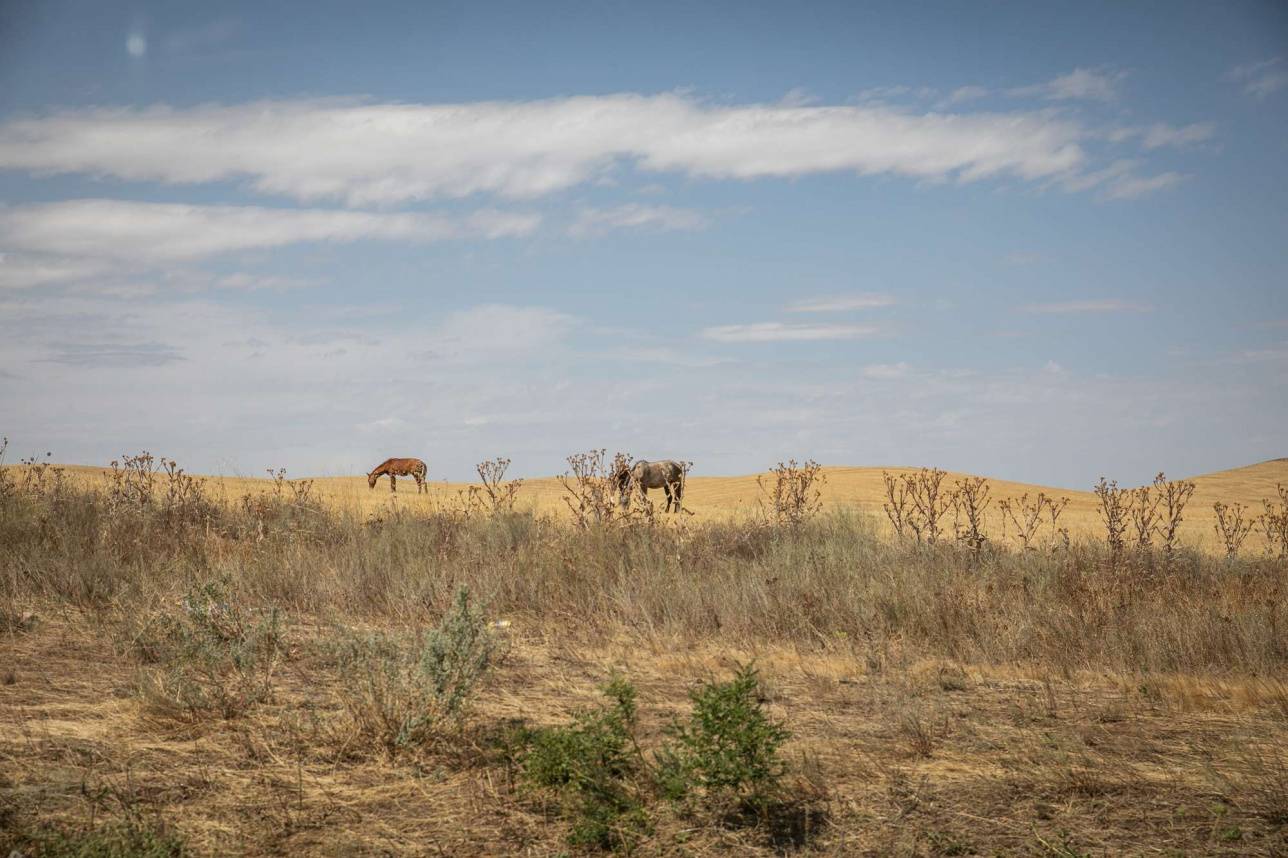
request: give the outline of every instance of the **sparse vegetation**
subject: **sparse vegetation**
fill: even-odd
[[[1279,483],[1276,487],[1278,496],[1277,501],[1263,500],[1264,513],[1259,519],[1270,553],[1279,559],[1288,559],[1288,488]]]
[[[154,713],[187,720],[199,720],[209,712],[224,718],[236,718],[273,696],[275,670],[283,652],[282,623],[277,609],[249,613],[229,598],[226,579],[192,587],[176,606],[148,616],[140,627],[129,630],[128,646],[143,665],[139,683],[141,693]]]
[[[1152,519],[1116,485],[1120,543],[1086,541],[1061,527],[1066,499],[998,498],[1004,530],[988,527],[996,486],[928,470],[885,479],[892,541],[854,510],[818,508],[822,471],[780,496],[805,499],[798,513],[657,524],[634,505],[624,513],[609,479],[601,514],[568,489],[574,523],[507,504],[503,463],[490,471],[501,504],[484,497],[467,508],[391,506],[370,518],[320,503],[316,486],[277,473],[265,492],[221,498],[170,460],[126,456],[103,483],[85,484],[40,461],[0,476],[0,647],[0,845],[56,854],[201,854],[334,851],[403,853],[437,842],[446,851],[557,853],[561,848],[771,855],[810,845],[819,852],[1141,852],[1164,836],[1184,850],[1272,855],[1281,843],[1288,635],[1282,546],[1273,534],[1288,505],[1284,491],[1258,518],[1231,502],[1217,517],[1258,548],[1215,558],[1182,542],[1181,513],[1194,490],[1158,477],[1151,488]],[[584,693],[620,665],[604,705],[589,705]],[[610,479],[615,464],[600,457],[584,473]],[[709,680],[754,657],[759,668]],[[1164,763],[1175,778],[1148,775]],[[1227,723],[1249,734],[1235,743]],[[1026,820],[1014,831],[994,820]]]
[[[1250,516],[1244,516],[1248,511],[1247,507],[1237,502],[1226,504],[1218,501],[1212,505],[1216,518],[1215,530],[1228,558],[1236,557],[1247,537],[1251,532],[1256,521]]]
[[[1099,511],[1105,531],[1105,543],[1109,551],[1111,558],[1115,560],[1120,557],[1126,545],[1125,535],[1130,524],[1132,496],[1130,490],[1119,488],[1116,481],[1107,481],[1102,477],[1093,489],[1100,504]]]
[[[669,798],[683,798],[696,786],[703,790],[708,801],[734,800],[762,813],[778,794],[786,767],[779,755],[780,748],[791,735],[788,730],[765,713],[757,673],[751,665],[740,668],[734,678],[726,682],[708,682],[690,694],[693,708],[688,720],[674,722],[668,732],[676,744],[662,751],[661,767]]]
[[[757,483],[762,495],[761,506],[767,518],[775,524],[796,527],[816,515],[822,509],[821,490],[826,478],[820,465],[812,460],[808,460],[801,464],[792,459],[785,463],[780,462],[770,470],[770,480],[758,476]]]
[[[346,746],[352,748],[351,740],[361,740],[379,747],[390,757],[425,744],[450,726],[459,726],[475,689],[493,665],[499,649],[484,617],[471,603],[468,589],[461,587],[453,606],[437,627],[402,638],[379,633],[365,636],[347,635],[340,648],[339,661],[348,678],[340,693],[350,724],[345,732]]]

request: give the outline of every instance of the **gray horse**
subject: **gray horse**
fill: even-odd
[[[687,468],[685,464],[670,460],[652,462],[641,460],[634,463],[629,469],[623,467],[616,476],[617,485],[620,493],[620,504],[623,509],[629,504],[629,497],[632,486],[638,486],[646,497],[649,488],[662,488],[666,496],[666,511],[681,512],[685,476]]]

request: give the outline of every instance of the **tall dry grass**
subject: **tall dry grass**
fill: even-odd
[[[230,505],[209,503],[184,475],[175,468],[160,470],[150,491],[97,492],[50,480],[41,488],[0,492],[0,616],[21,617],[41,604],[73,606],[104,614],[145,611],[207,581],[227,580],[235,600],[305,615],[417,625],[446,611],[459,588],[466,585],[492,615],[574,636],[622,631],[680,638],[791,642],[849,650],[877,665],[894,651],[981,663],[1037,663],[1057,669],[1284,674],[1288,655],[1288,599],[1284,599],[1285,563],[1274,557],[1220,559],[1180,549],[1170,552],[1073,542],[1012,552],[965,525],[963,542],[879,539],[874,521],[841,511],[794,520],[702,523],[648,518],[572,527],[557,518],[505,511],[478,515],[454,508],[423,515],[391,513],[371,520],[313,504],[306,486],[283,481],[276,492]]]

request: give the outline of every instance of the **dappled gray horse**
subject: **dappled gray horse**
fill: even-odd
[[[682,464],[672,460],[652,462],[641,460],[634,463],[630,469],[623,468],[616,476],[620,497],[620,505],[624,508],[628,505],[630,492],[633,485],[638,486],[645,497],[649,488],[662,488],[666,496],[666,511],[681,512],[686,467]]]

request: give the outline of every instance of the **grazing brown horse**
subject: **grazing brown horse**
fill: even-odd
[[[415,479],[419,493],[428,491],[426,484],[427,465],[421,460],[416,458],[391,458],[384,461],[368,474],[369,488],[374,488],[380,476],[388,474],[390,480],[391,492],[396,492],[396,476],[410,476]]]

